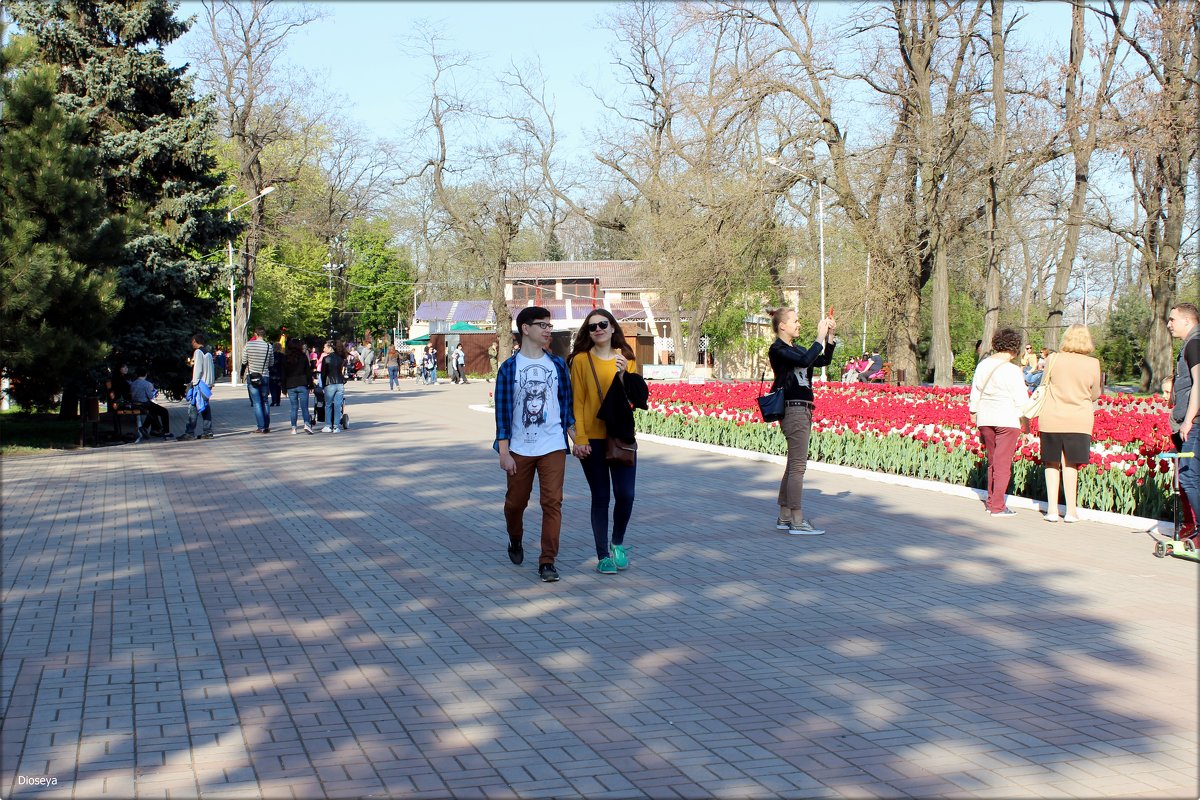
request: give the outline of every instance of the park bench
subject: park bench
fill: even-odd
[[[99,410],[99,398],[92,398],[86,401],[83,425],[83,437],[85,445],[98,446],[104,441],[129,441],[136,438],[145,418],[145,411],[138,405],[122,400],[115,395],[111,379],[105,382],[106,410],[102,415]],[[131,435],[124,434],[126,422],[133,422],[133,431]]]

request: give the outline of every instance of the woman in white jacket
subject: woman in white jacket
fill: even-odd
[[[972,423],[978,427],[987,453],[988,469],[987,498],[984,505],[991,515],[1004,517],[1016,515],[1006,505],[1006,494],[1011,477],[1013,459],[1022,431],[1022,410],[1029,398],[1022,370],[1014,361],[1022,346],[1021,335],[1010,327],[996,331],[992,341],[993,354],[979,363],[975,371],[970,392],[969,405]]]

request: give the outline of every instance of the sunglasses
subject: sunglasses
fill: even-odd
[[[597,322],[588,324],[588,328],[589,332],[595,332],[599,330],[606,330],[609,326],[609,322],[606,320],[602,320]]]

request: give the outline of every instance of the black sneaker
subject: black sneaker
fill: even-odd
[[[199,437],[206,440],[210,440],[215,438],[213,433],[206,433]]]
[[[176,439],[176,441],[181,442],[192,441],[197,438],[194,434],[186,433]]]
[[[523,563],[524,555],[523,546],[519,543],[511,543],[507,549],[508,555],[512,564],[519,565]]]
[[[559,574],[552,563],[548,564],[541,564],[539,567],[539,577],[544,582],[554,582],[559,580]]]

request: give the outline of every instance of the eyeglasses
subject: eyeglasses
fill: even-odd
[[[553,322],[536,322],[526,323],[532,326],[536,326],[541,328],[544,330],[549,330],[553,328]]]
[[[588,330],[591,332],[595,332],[599,330],[606,330],[609,326],[609,322],[606,320],[602,320],[597,322],[588,324]]]

